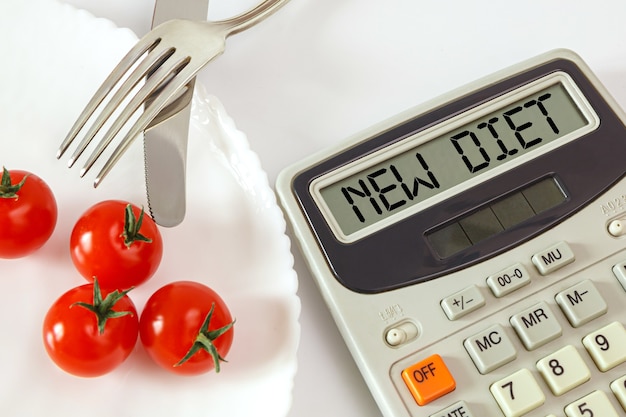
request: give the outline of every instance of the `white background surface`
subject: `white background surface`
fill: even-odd
[[[7,167],[19,167],[42,177],[53,191],[60,215],[53,234],[39,251],[21,259],[0,259],[0,276],[5,297],[0,305],[3,341],[0,345],[0,415],[13,417],[85,415],[92,417],[107,417],[112,413],[105,399],[115,398],[116,417],[159,415],[195,417],[210,404],[210,412],[217,416],[240,417],[262,414],[269,417],[287,416],[291,405],[293,381],[297,365],[300,302],[285,223],[257,154],[251,151],[246,135],[237,130],[217,98],[198,91],[194,98],[190,127],[187,188],[188,196],[185,222],[175,228],[160,228],[164,243],[163,255],[156,275],[129,294],[140,312],[150,294],[170,281],[191,280],[210,286],[222,296],[236,321],[235,339],[220,374],[213,373],[185,379],[158,369],[138,342],[130,357],[111,373],[100,378],[77,378],[56,367],[43,349],[41,322],[53,301],[71,288],[86,282],[72,265],[68,241],[75,222],[87,208],[99,201],[116,198],[147,207],[142,146],[132,146],[98,189],[54,158],[60,142],[91,95],[111,69],[138,39],[130,30],[117,28],[112,22],[55,0],[3,0],[0,4],[0,40],[0,54],[10,63],[0,68],[0,156]]]
[[[388,117],[511,64],[554,48],[566,47],[578,52],[590,65],[622,106],[626,105],[626,2],[619,0],[528,0],[519,2],[463,0],[439,1],[395,0],[293,0],[264,24],[229,39],[225,54],[206,68],[199,77],[209,92],[220,99],[259,156],[272,184],[281,169],[309,154],[333,144]],[[293,417],[325,416],[372,417],[381,416],[347,351],[299,254],[294,247],[300,283],[302,337],[299,352],[299,368],[294,387]],[[149,29],[153,0],[64,0],[134,30],[140,37]],[[253,0],[211,0],[210,16],[224,16],[253,4]]]

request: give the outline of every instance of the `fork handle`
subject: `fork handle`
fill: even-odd
[[[290,0],[264,0],[256,6],[236,16],[224,20],[208,22],[212,25],[218,25],[222,26],[226,36],[241,32],[253,26],[266,18],[272,14]]]

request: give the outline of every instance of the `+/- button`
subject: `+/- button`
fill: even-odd
[[[480,308],[485,305],[485,300],[477,286],[473,285],[445,298],[441,302],[441,306],[449,320],[456,320]]]

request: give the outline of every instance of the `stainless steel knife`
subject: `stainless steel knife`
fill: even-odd
[[[150,213],[158,225],[172,227],[181,223],[185,216],[186,204],[186,174],[187,140],[189,129],[189,120],[191,113],[191,100],[195,83],[195,79],[190,83],[184,96],[177,102],[178,106],[184,106],[179,112],[167,119],[151,126],[144,134],[144,148],[146,188]],[[156,0],[152,24],[152,28],[168,20],[174,19],[207,20],[208,6],[209,0]]]

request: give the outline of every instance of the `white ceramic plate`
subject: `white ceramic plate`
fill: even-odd
[[[179,227],[161,230],[164,238],[164,259],[155,277],[130,293],[139,310],[151,293],[169,281],[194,279],[212,287],[222,295],[236,319],[234,343],[220,374],[211,373],[194,378],[171,375],[152,364],[139,343],[131,356],[119,369],[101,378],[81,379],[60,371],[47,357],[41,339],[41,323],[50,304],[69,288],[86,283],[72,265],[69,255],[69,235],[76,219],[92,204],[109,198],[124,199],[147,207],[144,188],[142,146],[138,140],[97,190],[91,187],[92,176],[79,180],[77,168],[69,169],[54,157],[57,147],[93,91],[136,39],[134,34],[55,0],[4,0],[0,5],[0,54],[3,58],[0,68],[0,166],[31,171],[46,180],[56,194],[60,218],[51,240],[33,256],[14,260],[0,260],[0,283],[3,296],[0,305],[0,416],[143,416],[147,415],[194,416],[285,416],[289,410],[299,334],[297,284],[284,221],[257,157],[250,149],[245,135],[238,130],[217,99],[199,90],[195,96],[189,147],[187,217]]]

